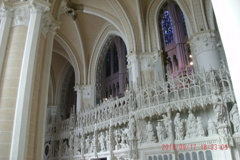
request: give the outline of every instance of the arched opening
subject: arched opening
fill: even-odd
[[[184,71],[192,68],[190,64],[189,58],[188,39],[187,31],[186,27],[185,20],[183,13],[179,7],[176,3],[171,1],[164,4],[159,13],[158,17],[159,31],[161,39],[161,44],[163,52],[165,57],[164,59],[169,59],[169,57],[172,57],[172,64],[169,65],[170,61],[166,61],[165,66],[165,70],[168,74],[176,76],[178,74]],[[173,69],[168,69],[172,65]]]
[[[68,71],[65,77],[64,82],[62,86],[62,96],[64,97],[61,97],[62,102],[61,103],[63,111],[62,115],[62,119],[66,119],[70,118],[70,114],[75,111],[72,110],[75,110],[76,112],[76,93],[73,88],[74,88],[75,84],[75,76],[74,71],[72,66],[71,66]]]
[[[124,92],[126,89],[128,85],[128,74],[126,64],[127,66],[126,56],[127,52],[125,43],[124,42],[120,37],[116,36],[115,36],[110,43],[109,47],[108,48],[104,59],[102,64],[99,64],[101,68],[101,83],[100,81],[101,87],[101,94],[99,98],[103,100],[110,97],[122,97],[124,96]]]

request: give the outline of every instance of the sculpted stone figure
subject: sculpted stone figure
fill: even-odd
[[[66,140],[65,142],[64,140],[63,145],[63,154],[62,152],[63,156],[67,156],[68,154],[68,150],[69,148]]]
[[[120,142],[121,148],[125,148],[128,147],[128,139],[127,132],[126,131],[122,131],[121,138],[121,144]]]
[[[136,134],[136,122],[134,118],[134,115],[131,115],[129,121],[129,125],[128,123],[129,127],[128,138],[131,139],[135,138]]]
[[[234,132],[237,133],[235,132],[240,132],[240,119],[238,110],[237,105],[236,103],[235,103],[232,108],[230,112],[230,120],[232,123],[234,127]]]
[[[90,139],[88,135],[85,141],[85,145],[86,153],[90,152],[89,151],[90,145]]]
[[[154,132],[153,127],[150,120],[149,122],[148,120],[148,123],[146,127],[147,135],[147,142],[156,142],[156,138]]]
[[[197,132],[197,124],[196,119],[191,110],[189,110],[189,113],[186,126],[186,137],[184,138],[192,138],[196,136]]]
[[[158,123],[156,127],[157,133],[158,142],[161,142],[165,140],[166,138],[166,131],[163,125],[159,120]]]
[[[118,128],[117,131],[116,129],[114,133],[115,145],[115,149],[120,149],[121,145],[120,146],[121,140],[121,132]]]
[[[91,141],[90,146],[88,152],[89,153],[93,153],[94,152],[95,144],[95,138],[94,135]]]
[[[176,140],[183,140],[184,138],[184,134],[185,130],[184,125],[184,120],[181,120],[180,115],[180,113],[177,113],[175,118],[174,121],[175,128]]]
[[[169,135],[172,131],[171,132],[172,123],[171,119],[167,116],[164,114],[162,115],[163,119],[163,122],[166,129],[167,135],[167,139],[169,136]]]
[[[108,130],[106,130],[105,138],[106,144],[106,150],[109,151],[110,149],[110,133],[109,135]]]
[[[213,120],[211,119],[209,119],[208,122],[208,136],[217,134],[217,131],[216,126]]]
[[[74,149],[74,137],[73,132],[70,133],[69,144],[69,149]]]
[[[219,89],[216,87],[215,86],[212,90],[213,94],[212,94],[213,110],[215,113],[215,120],[218,125],[224,124],[228,123],[226,121],[226,109],[223,103],[222,98],[219,92]]]
[[[99,141],[100,149],[101,151],[105,151],[106,150],[105,145],[105,138],[103,132],[100,132]]]

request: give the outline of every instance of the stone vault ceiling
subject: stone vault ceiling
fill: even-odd
[[[89,75],[93,75],[91,71],[96,61],[97,57],[101,50],[108,36],[113,35],[120,36],[125,42],[127,47],[128,53],[135,52],[150,52],[159,50],[158,43],[154,41],[150,42],[149,38],[156,39],[156,33],[152,32],[156,28],[149,28],[148,24],[157,20],[153,18],[148,18],[156,13],[150,13],[153,12],[157,12],[159,5],[167,1],[159,0],[62,0],[58,12],[58,19],[61,23],[60,29],[57,32],[56,39],[60,45],[64,46],[65,52],[71,51],[73,53],[69,56],[73,61],[71,63],[75,69],[78,69],[80,73],[79,83],[86,84],[91,83],[93,78]],[[183,0],[186,5],[188,0]]]
[[[94,59],[93,56],[96,56],[103,44],[104,39],[106,39],[109,34],[114,34],[122,37],[124,41],[130,43],[136,43],[128,50],[136,50],[136,46],[141,48],[140,36],[142,36],[140,32],[140,23],[144,23],[139,19],[135,17],[142,17],[137,15],[141,12],[146,12],[148,6],[152,0],[87,0],[67,0],[63,1],[61,10],[65,11],[61,11],[59,18],[61,22],[61,26],[57,33],[58,39],[60,39],[69,45],[76,59],[79,68],[83,74],[87,75],[89,73],[89,69],[92,64],[91,60]],[[71,9],[74,9],[75,18],[71,14],[67,14],[66,11],[66,6]],[[139,37],[139,42],[132,42],[132,38],[130,37],[133,32],[135,37]],[[87,79],[81,79],[82,82],[87,82]],[[72,14],[72,10],[70,11]],[[86,77],[88,76],[81,76]]]

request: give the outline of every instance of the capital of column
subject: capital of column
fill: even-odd
[[[30,12],[33,13],[44,13],[50,10],[50,3],[47,2],[42,0],[31,0],[30,2],[29,9],[30,7]]]
[[[3,18],[3,17],[12,18],[13,16],[13,11],[14,11],[10,5],[6,2],[3,2],[1,6],[0,13],[0,17]]]
[[[216,32],[217,31],[211,30],[207,30],[209,31],[200,32],[194,35],[190,38],[190,44],[192,52],[196,55],[200,54],[201,53],[206,51],[217,50],[217,49],[220,45],[219,39],[220,39]]]
[[[50,26],[48,30],[48,32],[50,32],[54,34],[55,35],[56,34],[56,30],[60,28],[60,23],[53,22]]]
[[[49,12],[48,14],[44,14],[42,17],[41,30],[44,34],[46,34],[50,32],[51,33],[54,35],[56,34],[56,31],[59,27],[60,29],[60,23],[59,21],[55,21],[53,17]]]
[[[30,3],[29,1],[18,3],[12,4],[13,12],[13,21],[12,25],[13,27],[17,26],[22,25],[28,26],[30,17],[30,13],[45,13],[45,12],[50,10],[50,3],[46,2],[42,0],[30,0]]]
[[[74,87],[74,91],[81,92],[82,91],[81,86],[81,85],[76,84]]]
[[[151,65],[158,61],[161,56],[160,52],[158,49],[157,51],[151,52],[147,52],[136,54],[138,53],[129,53],[131,54],[127,55],[128,59],[128,66],[126,67],[131,68],[132,68],[133,65],[137,63],[141,64],[141,69],[143,69],[143,70],[148,68],[152,66]]]
[[[195,67],[202,71],[208,71],[212,69],[219,69],[220,67],[220,58],[221,60],[220,51],[220,38],[216,31],[214,30],[207,30],[209,31],[200,32],[194,35],[190,38],[190,42],[191,50],[193,54],[193,59],[196,63]]]
[[[137,53],[136,52],[132,52],[128,54],[127,57],[128,64],[127,67],[128,69],[133,67],[132,66],[132,65],[137,62],[138,62],[139,59],[137,58],[139,58]]]

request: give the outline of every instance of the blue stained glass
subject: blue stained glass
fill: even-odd
[[[162,17],[161,23],[162,27],[162,31],[165,45],[167,45],[173,42],[174,40],[173,33],[172,20],[170,16],[170,12],[167,10],[165,10]]]

